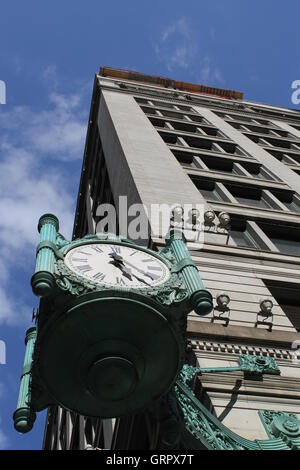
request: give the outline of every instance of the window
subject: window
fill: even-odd
[[[255,178],[257,178],[267,180],[279,180],[268,170],[267,170],[259,164],[255,163],[244,162],[240,163],[239,164]]]
[[[150,122],[154,125],[152,126],[164,128],[166,127],[166,121],[165,123],[164,119],[160,119],[159,117],[149,117]]]
[[[300,332],[300,284],[287,283],[270,280],[264,280],[265,285],[269,290],[272,295],[286,315],[297,331]]]
[[[230,235],[231,239],[235,242],[238,247],[245,248],[258,248],[258,246],[247,227],[247,223],[245,220],[239,219],[234,219],[234,217],[231,221],[231,228]]]
[[[234,165],[233,161],[218,157],[215,157],[207,155],[201,155],[201,159],[210,170],[216,171],[220,172],[231,173],[235,172],[233,167]]]
[[[233,186],[225,185],[226,187],[240,204],[244,205],[253,206],[261,208],[271,208],[271,205],[263,198],[261,189],[254,188],[245,186],[231,185]]]
[[[290,211],[300,213],[300,199],[296,196],[290,191],[278,191],[272,190],[272,192],[276,198],[277,197]]]
[[[175,121],[170,121],[171,126],[176,130],[184,131],[193,133],[197,132],[197,127],[195,124],[184,121],[179,122]]]
[[[166,102],[162,101],[156,101],[152,100],[150,101],[154,104],[153,105],[158,107],[173,108],[174,110],[174,105],[171,103]]]
[[[294,226],[280,225],[278,224],[274,225],[263,223],[265,224],[259,224],[261,228],[280,252],[284,254],[296,256],[300,256],[300,228]]]
[[[220,201],[223,199],[222,198],[215,183],[213,181],[205,180],[201,180],[192,178],[192,180],[198,189],[201,194],[206,200],[211,201]]]
[[[188,136],[184,136],[184,139],[189,146],[194,148],[198,148],[207,150],[211,150],[212,144],[213,144],[212,140],[208,140],[204,138],[196,138]]]
[[[183,152],[175,150],[172,150],[172,152],[180,164],[184,166],[190,166],[196,168],[198,168],[199,167],[195,164],[194,157],[191,153],[187,152]]]

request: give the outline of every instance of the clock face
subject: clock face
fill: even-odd
[[[122,288],[144,288],[157,286],[167,281],[170,276],[170,272],[168,268],[164,263],[154,256],[136,248],[115,244],[94,243],[79,246],[68,251],[65,257],[65,263],[71,271],[95,283]]]

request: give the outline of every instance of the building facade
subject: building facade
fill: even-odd
[[[115,69],[101,68],[95,79],[73,234],[74,238],[96,233],[99,217],[96,209],[103,203],[114,204],[117,212],[117,233],[123,222],[124,213],[119,208],[119,196],[127,196],[127,205],[142,203],[148,210],[152,204],[203,204],[207,213],[214,212],[215,217],[204,230],[204,245],[191,251],[206,287],[214,295],[215,310],[206,317],[189,316],[187,358],[190,363],[205,369],[235,367],[241,354],[274,358],[281,375],[247,376],[240,371],[211,371],[198,374],[194,390],[197,397],[222,424],[242,437],[251,440],[268,439],[266,420],[268,413],[289,413],[300,418],[300,372],[297,349],[300,344],[300,117],[299,111],[245,101],[241,93],[179,82]],[[157,449],[159,430],[157,423],[147,413],[111,420],[85,418],[53,406],[48,412],[44,441],[44,449],[78,449],[95,448],[118,449]],[[139,242],[157,251],[165,245],[157,227],[149,221],[151,236]],[[230,215],[230,225],[223,231],[218,224],[218,215],[223,212]]]

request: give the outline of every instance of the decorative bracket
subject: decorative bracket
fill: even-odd
[[[187,382],[193,378],[197,372],[202,369],[185,365],[179,378],[176,383],[175,392],[182,411],[184,416],[184,429],[181,436],[181,444],[185,449],[234,450],[300,450],[300,421],[294,414],[271,411],[260,411],[259,413],[269,437],[269,440],[249,440],[233,432],[221,422],[211,413],[207,409],[195,396],[192,390],[188,387]],[[239,370],[253,370],[253,364],[242,362]],[[262,373],[273,370],[271,373],[279,373],[274,371],[274,366],[271,363],[270,368],[260,368]],[[211,372],[218,370],[216,369],[210,369]],[[228,371],[234,368],[227,368]]]
[[[288,413],[276,411],[266,410],[260,410],[259,415],[267,433],[270,438],[287,437],[291,439],[297,439],[299,446],[300,442],[300,421],[296,415],[292,413]]]
[[[185,384],[186,383],[194,378],[196,374],[207,373],[230,372],[242,371],[247,374],[252,375],[272,374],[279,375],[280,371],[274,359],[266,356],[262,356],[246,355],[244,354],[239,356],[238,360],[240,365],[233,367],[224,367],[206,368],[196,367],[185,364],[182,370],[182,378]]]

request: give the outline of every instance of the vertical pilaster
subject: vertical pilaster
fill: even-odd
[[[206,290],[201,278],[198,270],[191,257],[184,240],[182,231],[178,229],[170,229],[170,237],[167,243],[170,245],[175,257],[179,269],[182,273],[185,283],[189,293],[192,306],[195,312],[199,315],[208,315],[212,310],[213,306],[211,294]]]
[[[19,396],[16,410],[13,416],[15,429],[21,433],[26,433],[32,429],[36,416],[35,412],[31,409],[31,371],[33,354],[37,333],[36,327],[32,327],[27,330],[25,340],[26,347],[24,360],[24,364],[21,379]]]
[[[31,280],[32,289],[35,294],[39,296],[44,296],[50,293],[55,284],[53,273],[54,273],[55,252],[56,248],[55,244],[57,232],[59,228],[59,222],[56,216],[49,214],[45,214],[39,219],[38,230],[40,234],[40,242],[37,248],[36,268]]]

